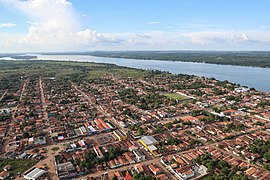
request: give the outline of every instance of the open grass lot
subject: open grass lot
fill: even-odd
[[[177,93],[169,93],[167,94],[163,94],[167,97],[175,100],[181,100],[179,101],[183,100],[187,100],[191,98],[188,97]]]
[[[37,163],[37,161],[31,160],[15,159],[0,159],[0,170],[1,172],[6,165],[11,165],[12,167],[10,171],[11,173],[11,175],[15,175],[19,173],[19,172],[23,172],[29,169]]]

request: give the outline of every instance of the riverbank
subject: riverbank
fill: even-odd
[[[74,53],[76,52],[68,53],[46,53],[43,55],[89,55],[98,57],[117,58],[129,59],[148,60],[176,61],[183,62],[191,62],[204,63],[226,65],[242,66],[255,67],[270,68],[270,52],[262,51],[248,51],[244,52],[230,51],[123,51],[119,52],[115,51],[100,51],[96,52],[88,52]]]
[[[253,87],[261,91],[270,92],[270,68],[248,67],[242,66],[220,65],[203,63],[183,62],[172,61],[150,60],[124,59],[122,58],[107,58],[90,56],[82,55],[37,55],[39,60],[57,60],[72,61],[91,62],[102,63],[115,64],[119,66],[128,67],[147,70],[151,70],[155,69],[157,70],[166,71],[175,74],[186,74],[198,76],[202,77],[202,76],[211,78],[212,77],[221,81],[226,80],[239,84],[244,86]]]
[[[97,57],[86,55],[47,55],[35,54],[38,60],[59,60],[66,61],[89,62],[103,63],[110,64],[114,64],[120,66],[148,70],[154,70],[166,71],[175,74],[186,74],[198,76],[202,77],[202,76],[210,78],[212,77],[218,80],[227,80],[231,82],[245,86],[257,88],[255,89],[262,91],[270,92],[270,68],[250,67],[240,66],[224,65],[220,65],[203,63],[183,62],[173,61],[151,60],[126,59],[120,58],[109,58]]]

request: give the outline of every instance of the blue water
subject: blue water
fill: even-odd
[[[249,87],[253,87],[259,90],[264,91],[270,92],[270,68],[248,67],[241,66],[221,65],[201,63],[185,62],[166,61],[148,60],[127,59],[117,58],[108,58],[98,57],[79,55],[38,55],[38,59],[49,60],[66,60],[89,62],[108,63],[117,65],[122,66],[143,69],[154,69],[166,71],[177,74],[188,74],[192,75],[209,77],[213,77],[219,80],[227,80],[231,82],[238,83]]]

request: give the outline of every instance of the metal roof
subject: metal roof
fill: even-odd
[[[34,168],[33,170],[26,174],[24,176],[25,179],[31,179],[32,180],[37,179],[46,173],[46,171],[38,168]]]
[[[150,145],[154,144],[158,142],[156,139],[151,136],[144,136],[140,139],[147,145]]]

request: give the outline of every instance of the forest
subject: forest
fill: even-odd
[[[270,52],[259,52],[255,51],[249,52],[240,52],[232,51],[234,52],[226,51],[125,51],[121,52],[113,51],[108,52],[100,51],[95,52],[83,53],[80,54],[102,57],[120,58],[135,59],[159,60],[172,61],[193,62],[227,65],[248,66],[270,68]]]

